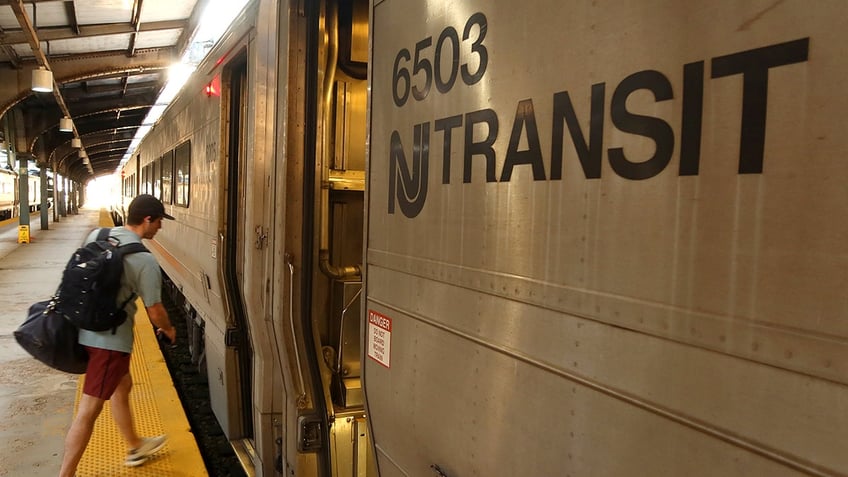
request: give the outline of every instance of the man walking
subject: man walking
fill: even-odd
[[[165,447],[166,436],[141,437],[136,434],[129,402],[129,394],[133,385],[129,370],[133,339],[133,330],[136,307],[134,300],[130,300],[126,307],[128,319],[115,330],[99,332],[79,330],[79,343],[84,346],[89,355],[89,359],[82,396],[79,403],[78,410],[65,439],[65,447],[60,477],[72,477],[90,440],[96,419],[100,414],[106,400],[111,400],[111,410],[115,422],[130,450],[125,460],[127,466],[142,465],[151,455]],[[151,321],[157,328],[157,334],[165,336],[171,343],[175,342],[176,332],[161,301],[161,271],[153,255],[149,253],[137,253],[124,256],[121,286],[117,296],[117,303],[121,304],[135,293],[141,298]],[[112,228],[110,235],[119,241],[119,246],[139,242],[143,239],[152,239],[161,228],[163,219],[175,219],[166,213],[163,204],[153,196],[145,194],[136,197],[129,205],[126,226]],[[94,241],[97,233],[96,229],[88,236],[86,243]]]

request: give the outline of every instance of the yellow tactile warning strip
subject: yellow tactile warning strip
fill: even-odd
[[[77,475],[81,477],[104,477],[121,476],[144,477],[171,476],[208,476],[206,470],[170,377],[145,311],[138,300],[139,311],[136,315],[135,338],[131,362],[131,373],[134,384],[131,394],[131,404],[137,433],[141,436],[168,435],[166,447],[140,467],[124,467],[124,459],[128,450],[112,418],[108,401],[96,423],[92,438],[78,468]],[[84,380],[84,375],[78,386],[78,402]]]
[[[136,467],[125,467],[124,460],[127,450],[126,445],[111,416],[110,407],[108,401],[95,425],[93,435],[76,472],[79,477],[106,477],[127,476],[138,477],[171,476],[200,477],[208,475],[189,425],[176,392],[141,300],[137,302],[138,310],[135,317],[135,337],[130,369],[134,384],[130,397],[136,431],[141,436],[168,435],[168,441],[165,447],[143,465]],[[101,211],[101,226],[112,224],[108,215]],[[84,376],[79,380],[76,407],[82,392]]]

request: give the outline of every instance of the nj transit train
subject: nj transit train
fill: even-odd
[[[19,215],[20,209],[19,175],[16,172],[0,168],[0,220],[5,220]],[[28,174],[28,205],[30,213],[40,210],[41,195],[40,180],[38,175]],[[52,198],[48,202],[49,207],[52,203]]]
[[[18,206],[17,195],[18,197],[17,186],[17,175],[15,172],[0,168],[0,220],[5,220],[11,218],[17,213],[14,209]]]
[[[186,299],[194,324],[190,344],[208,373],[213,410],[252,476],[707,476],[848,475],[848,166],[845,127],[848,28],[843,0],[817,1],[641,0],[622,3],[528,0],[287,2],[252,1],[123,168],[125,202],[141,191],[161,196],[177,222],[167,224],[150,248]]]

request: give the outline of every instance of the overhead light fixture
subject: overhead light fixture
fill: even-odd
[[[87,165],[90,164],[89,159],[88,157],[84,157],[82,162]]]
[[[73,121],[68,117],[64,117],[60,119],[59,124],[59,131],[64,132],[73,132]]]
[[[78,155],[80,158],[84,158],[87,157],[87,154],[84,149],[80,149],[79,153],[78,151]]]
[[[53,75],[52,71],[48,70],[45,67],[41,66],[39,68],[32,70],[32,83],[31,90],[38,92],[53,92]]]
[[[71,139],[71,147],[79,149],[82,146],[80,137],[79,139],[76,137]]]

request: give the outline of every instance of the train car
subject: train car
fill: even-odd
[[[539,1],[418,2],[389,0],[373,2],[367,249],[365,390],[381,475],[425,475],[431,466],[448,476],[681,475],[693,476],[848,475],[848,413],[848,219],[848,164],[835,158],[848,148],[841,117],[848,101],[840,92],[848,71],[841,54],[846,38],[843,3],[691,1],[646,0],[626,3]]]
[[[121,221],[132,196],[146,192],[161,198],[176,222],[168,222],[149,246],[186,305],[190,332],[186,338],[196,362],[208,376],[212,410],[251,475],[363,475],[369,465],[363,394],[359,382],[359,321],[363,222],[368,3],[363,1],[324,7],[310,1],[301,16],[296,3],[251,1],[122,168],[123,200],[114,208]],[[319,227],[319,178],[313,175],[312,198],[305,199],[303,173],[315,165],[317,97],[327,97],[338,82],[318,79],[319,62],[336,61],[317,51],[318,22],[332,6],[332,18],[342,17],[349,41],[355,32],[360,61],[347,60],[357,78],[351,78],[349,90],[339,92],[339,114],[345,114],[345,97],[356,99],[346,119],[356,130],[350,142],[356,153],[347,170],[340,170],[324,183],[333,188],[333,263],[327,250],[316,250],[319,234],[330,242],[329,214]],[[342,260],[351,260],[354,266],[339,266]]]
[[[41,184],[38,170],[34,171],[29,171],[28,176],[28,206],[31,213],[38,211],[41,207]]]
[[[18,203],[17,198],[18,194],[17,185],[17,173],[0,167],[0,220],[10,219],[17,214],[16,208],[18,207]]]
[[[19,209],[20,205],[19,175],[13,171],[5,169],[0,169],[0,220],[8,219],[19,215],[20,211]],[[40,209],[41,194],[40,179],[37,173],[30,172],[27,176],[27,201],[29,212],[32,213]]]
[[[48,209],[53,207],[54,198],[54,194],[53,173],[48,168],[47,173],[46,189],[47,199],[47,205]]]
[[[191,331],[185,339],[208,378],[213,411],[252,476],[413,476],[848,475],[848,300],[847,165],[838,158],[848,147],[839,125],[848,99],[839,93],[848,69],[842,61],[846,29],[841,1],[804,2],[640,0],[616,6],[600,2],[410,0],[297,2],[251,1],[122,170],[126,200],[142,191],[161,197],[173,217],[149,246],[185,301]]]

